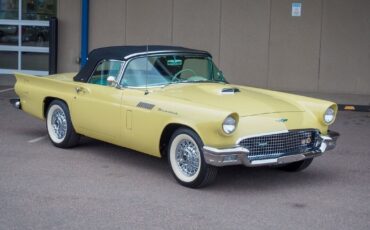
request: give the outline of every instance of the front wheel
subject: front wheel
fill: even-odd
[[[77,145],[80,137],[75,131],[72,124],[69,112],[68,106],[63,102],[59,100],[55,100],[50,103],[48,108],[46,120],[46,124],[48,132],[49,137],[51,141],[56,147],[65,148],[69,148]]]
[[[217,168],[213,166],[206,164],[204,158],[202,148],[203,144],[199,136],[193,131],[189,129],[185,128],[180,128],[175,131],[171,137],[168,152],[169,153],[168,158],[169,164],[172,170],[173,174],[175,178],[181,185],[192,188],[196,188],[204,186],[214,181],[216,177],[217,173]]]

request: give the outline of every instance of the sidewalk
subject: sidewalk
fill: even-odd
[[[288,93],[292,93],[306,96],[318,98],[332,101],[338,104],[349,105],[359,105],[370,106],[370,94],[368,95],[345,94],[323,93],[319,93],[297,92],[290,92]],[[2,88],[7,87],[13,87],[15,83],[15,77],[12,75],[4,75],[0,74],[0,86],[2,86]]]

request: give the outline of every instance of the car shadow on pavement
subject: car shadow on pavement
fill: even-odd
[[[275,167],[267,167],[251,168],[240,166],[225,167],[220,169],[216,183],[214,185],[217,189],[226,190],[234,189],[247,190],[269,190],[273,189],[276,193],[276,189],[281,188],[288,188],[292,189],[297,188],[317,186],[324,185],[336,178],[336,174],[325,169],[316,167],[314,166],[315,162],[307,169],[301,172],[285,172],[280,170]]]
[[[43,137],[48,135],[45,129],[35,129],[29,128],[17,127],[12,129],[13,133],[20,136],[21,135],[25,137],[25,138],[30,140],[32,139],[36,139],[40,137]]]
[[[249,190],[268,191],[272,190],[276,192],[279,188],[283,189],[289,187],[290,189],[317,186],[324,185],[336,178],[335,173],[323,168],[315,166],[315,160],[310,167],[304,171],[295,173],[279,171],[277,168],[269,167],[250,168],[242,166],[232,166],[220,168],[216,181],[211,185],[202,189],[203,191],[214,190],[223,191],[238,190],[242,191]],[[172,183],[176,183],[171,174],[170,169],[167,163],[167,159],[153,157],[136,151],[88,138],[83,137],[77,149],[86,153],[95,155],[119,164],[123,167],[134,167],[151,175],[151,177],[157,177],[158,180],[166,180],[170,179]]]
[[[88,153],[86,154],[93,154],[99,156],[126,166],[138,167],[143,170],[151,170],[152,173],[167,174],[168,169],[166,160],[138,152],[137,151],[122,147],[94,139],[86,137],[82,137],[80,141],[79,145],[74,148],[83,151]]]

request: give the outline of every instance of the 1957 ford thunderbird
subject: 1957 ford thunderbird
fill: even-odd
[[[244,165],[250,167],[272,165],[287,171],[299,171],[308,167],[314,158],[335,147],[339,134],[327,129],[335,120],[337,105],[331,102],[279,92],[231,84],[226,81],[222,73],[212,61],[212,57],[208,52],[180,47],[168,46],[120,46],[95,49],[89,55],[87,64],[77,73],[67,73],[40,77],[23,74],[16,74],[15,90],[19,98],[11,100],[12,104],[29,114],[45,121],[50,140],[56,147],[69,148],[78,144],[81,135],[97,139],[158,157],[167,157],[170,167],[175,178],[180,184],[192,188],[204,186],[215,179],[218,167],[236,165]]]

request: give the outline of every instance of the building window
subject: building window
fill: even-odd
[[[49,18],[56,16],[56,12],[57,0],[0,0],[0,73],[11,74],[15,71],[23,72],[38,75],[48,75],[49,38]]]

